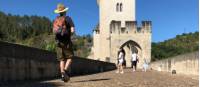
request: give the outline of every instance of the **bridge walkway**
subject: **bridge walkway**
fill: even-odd
[[[95,74],[82,76],[72,77],[70,81],[67,83],[65,83],[59,80],[60,79],[45,81],[33,83],[29,83],[12,86],[13,87],[198,87],[199,82],[197,76],[190,77],[192,76],[177,75],[176,73],[176,75],[164,72],[159,72],[151,70],[146,72],[139,70],[133,73],[131,69],[125,69],[125,73],[123,74],[118,74],[113,71],[106,72]],[[10,86],[3,86],[6,87],[12,87]]]

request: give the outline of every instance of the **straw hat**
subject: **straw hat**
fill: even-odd
[[[57,9],[53,11],[56,13],[60,13],[68,11],[69,8],[65,7],[64,4],[60,3],[57,5]]]

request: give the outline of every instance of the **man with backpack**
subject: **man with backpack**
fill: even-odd
[[[68,7],[67,9],[63,4],[59,4],[58,3],[57,8],[54,12],[60,15],[58,16],[57,16],[53,23],[53,33],[55,34],[55,38],[57,46],[56,50],[57,52],[57,58],[60,62],[60,66],[61,78],[62,81],[66,82],[70,80],[69,71],[69,67],[72,61],[72,58],[74,55],[72,47],[71,35],[75,32],[74,25],[73,21],[72,20],[69,16],[66,16],[66,12],[68,11]]]

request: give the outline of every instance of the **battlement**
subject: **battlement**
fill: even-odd
[[[142,25],[143,29],[145,29],[150,32],[151,31],[152,23],[151,21],[142,21]]]
[[[110,33],[113,34],[128,34],[143,33],[151,33],[152,23],[151,21],[143,21],[141,22],[141,26],[138,26],[137,21],[126,21],[125,23],[125,27],[122,27],[121,25],[121,21],[112,21],[110,24]],[[97,25],[93,31],[95,34],[100,34],[99,25]]]
[[[95,27],[93,31],[94,34],[99,34],[100,33],[99,26],[99,22]]]

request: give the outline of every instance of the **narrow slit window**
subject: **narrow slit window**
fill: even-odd
[[[123,6],[122,2],[121,4],[120,2],[120,12],[122,12]]]
[[[117,13],[119,10],[119,3],[117,3],[116,8]]]

